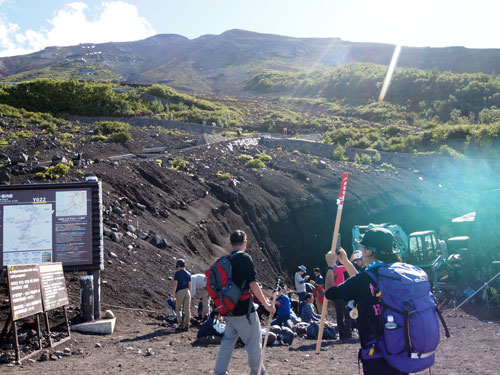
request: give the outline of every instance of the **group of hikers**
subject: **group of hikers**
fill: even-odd
[[[394,235],[386,228],[374,228],[367,231],[360,242],[361,249],[349,257],[343,248],[328,252],[325,257],[327,266],[324,278],[317,266],[313,271],[313,276],[309,277],[305,266],[299,265],[294,280],[299,301],[294,299],[293,293],[282,286],[275,289],[276,295],[275,304],[265,296],[256,278],[256,270],[251,256],[246,253],[247,235],[238,229],[229,236],[230,253],[221,259],[230,263],[230,285],[237,285],[242,290],[233,306],[227,307],[230,296],[224,296],[222,291],[215,295],[213,273],[222,272],[223,262],[204,274],[190,275],[185,268],[185,262],[181,259],[177,260],[172,295],[176,297],[168,302],[171,307],[175,304],[175,314],[177,321],[176,332],[190,329],[191,316],[190,311],[191,299],[200,290],[202,294],[199,309],[199,318],[202,323],[197,336],[203,342],[221,343],[214,371],[214,375],[225,375],[235,346],[240,341],[247,352],[251,375],[262,375],[267,372],[261,362],[264,329],[261,330],[260,317],[268,314],[272,326],[288,332],[309,334],[308,327],[316,327],[316,335],[320,324],[324,297],[333,302],[337,318],[336,333],[334,324],[325,323],[324,337],[328,338],[328,328],[333,328],[333,339],[337,333],[340,340],[348,340],[359,334],[360,347],[359,356],[364,374],[405,374],[417,371],[402,371],[397,362],[392,362],[381,345],[385,329],[401,328],[405,325],[394,312],[386,316],[378,280],[383,276],[381,270],[395,264],[412,267],[402,263],[394,247]],[[423,358],[432,356],[426,366],[432,365],[435,357],[433,353],[417,354]],[[209,302],[209,292],[213,294],[213,302]],[[423,280],[423,276],[418,274],[418,281]],[[437,339],[439,342],[439,322],[438,327]],[[426,303],[431,303],[426,296]],[[408,353],[415,348],[408,348]]]

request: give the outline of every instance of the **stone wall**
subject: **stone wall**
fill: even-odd
[[[486,167],[492,170],[498,171],[500,167],[497,161],[490,159],[469,159],[462,160],[440,155],[427,155],[392,152],[379,152],[381,158],[380,163],[387,163],[399,168],[403,168],[411,170],[416,170],[430,172],[438,172],[449,169],[473,168],[476,166]],[[313,155],[324,158],[330,158],[332,157],[335,146],[304,140],[267,137],[260,138],[260,144],[273,148],[279,147],[290,152],[296,150],[300,152]],[[347,148],[345,154],[349,161],[353,161],[356,154],[361,155],[365,153],[371,156],[375,155],[375,151]]]

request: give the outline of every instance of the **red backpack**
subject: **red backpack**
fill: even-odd
[[[238,251],[224,256],[220,258],[205,272],[206,278],[206,289],[209,295],[212,299],[215,305],[215,307],[221,315],[231,315],[239,301],[250,299],[252,295],[250,294],[249,289],[243,289],[239,286],[233,283],[232,278],[232,266],[231,261],[242,252]],[[243,281],[243,285],[247,284]]]

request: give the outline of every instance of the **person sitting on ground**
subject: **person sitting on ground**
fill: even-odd
[[[498,292],[495,288],[490,286],[486,283],[482,296],[483,301],[488,304],[495,303],[500,303],[500,298]]]
[[[306,296],[306,303],[302,308],[301,317],[301,321],[307,323],[316,322],[314,323],[319,323],[321,319],[321,315],[316,313],[315,310],[313,302],[314,302],[314,298],[312,294],[313,293],[307,293]]]
[[[323,309],[323,304],[324,300],[325,292],[323,285],[318,285],[320,284],[315,283],[315,281],[311,281],[311,283],[314,287],[314,288],[311,293],[313,294],[314,300],[318,313],[321,314]]]
[[[224,332],[225,326],[219,319],[220,315],[217,310],[213,310],[210,314],[209,318],[205,321],[198,331],[197,336],[198,342],[201,343],[220,344]]]
[[[463,294],[465,297],[465,299],[469,298],[474,295],[475,291],[476,292],[474,289],[473,290],[469,284],[464,291]],[[472,302],[475,302],[473,297]]]
[[[292,324],[290,320],[291,313],[291,309],[289,297],[285,294],[284,294],[282,288],[278,288],[278,294],[276,299],[277,313],[277,318],[272,321],[271,325],[285,326],[291,329],[292,328]]]
[[[169,297],[167,301],[167,307],[166,311],[167,315],[166,319],[168,320],[172,320],[176,321],[177,319],[176,313],[175,310],[175,301],[173,297],[172,299],[172,295],[169,295]]]

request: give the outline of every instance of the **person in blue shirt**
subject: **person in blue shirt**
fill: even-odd
[[[291,306],[289,297],[285,294],[284,294],[282,289],[280,287],[277,297],[276,301],[277,311],[277,318],[272,321],[271,325],[285,326],[291,329],[292,328],[292,324],[290,319],[291,315]]]
[[[183,259],[178,259],[176,263],[176,271],[174,275],[173,291],[173,295],[175,295],[176,311],[178,325],[175,332],[187,331],[189,328],[191,313],[190,307],[191,303],[191,298],[190,291],[192,286],[191,283],[191,274],[185,270],[185,263]],[[184,318],[183,320],[181,312],[184,308]]]

